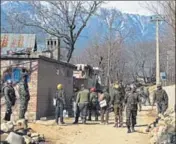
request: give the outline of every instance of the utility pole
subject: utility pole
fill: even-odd
[[[160,82],[160,60],[159,53],[160,55],[159,44],[159,22],[164,20],[163,19],[163,18],[160,17],[162,16],[153,16],[155,17],[151,17],[151,21],[157,22],[156,23],[156,84],[159,84]]]
[[[111,45],[112,36],[111,38],[112,30],[112,25],[110,25],[109,28],[109,32],[110,36],[109,34],[109,40],[108,53],[108,64],[107,77],[107,84],[109,90],[110,87],[110,59],[111,51],[112,43]]]

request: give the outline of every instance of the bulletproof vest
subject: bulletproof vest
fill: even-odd
[[[97,103],[98,101],[98,97],[96,93],[94,92],[93,91],[90,95],[92,96],[90,96],[91,98],[91,102],[93,103]]]
[[[125,95],[125,91],[123,86],[119,88],[119,90],[122,94],[124,96]]]
[[[162,89],[160,90],[156,90],[155,92],[156,98],[156,102],[163,102],[165,100],[164,97],[164,90]]]
[[[104,92],[104,96],[107,103],[111,102],[110,101],[110,94],[109,96],[108,92]]]
[[[24,95],[25,96],[29,94],[28,87],[27,83],[21,82],[19,84],[19,92],[21,96]]]
[[[63,90],[59,90],[56,92],[56,96],[57,102],[58,104],[63,103],[64,103],[64,97],[63,92],[64,94]]]
[[[8,88],[8,95],[7,95],[12,103],[12,105],[14,105],[16,98],[15,91],[13,87],[11,86],[5,86],[3,89],[3,94],[6,88],[7,90]],[[6,96],[5,97],[6,99]]]
[[[138,94],[136,93],[131,93],[128,95],[127,102],[127,109],[137,109],[138,99]]]
[[[80,103],[84,103],[89,101],[89,90],[85,89],[81,91],[80,94]]]
[[[119,90],[115,89],[113,90],[114,100],[114,104],[119,104],[124,102],[121,100],[123,100],[123,96],[121,92]]]

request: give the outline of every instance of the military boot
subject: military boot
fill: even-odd
[[[120,122],[119,127],[123,127],[123,123],[121,123]]]
[[[133,125],[131,130],[133,131],[131,132],[135,132],[134,126]]]
[[[91,115],[90,113],[87,120],[90,121],[91,121]]]
[[[74,124],[78,124],[78,117],[76,117],[74,122],[72,123]]]
[[[63,121],[63,117],[61,117],[59,122],[60,122],[61,125],[64,125],[66,123]]]
[[[126,128],[128,128],[127,133],[131,133],[131,130],[129,126]]]
[[[114,127],[117,128],[118,126],[118,118],[115,118],[115,123]]]

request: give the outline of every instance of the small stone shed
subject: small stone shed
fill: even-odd
[[[53,116],[54,114],[54,107],[52,101],[53,96],[55,95],[56,89],[57,84],[59,83],[63,84],[65,90],[67,107],[69,109],[71,104],[70,100],[72,95],[73,95],[73,72],[76,68],[74,65],[60,61],[55,60],[44,56],[33,57],[29,56],[19,56],[21,57],[14,56],[8,57],[10,56],[6,57],[1,57],[1,79],[7,79],[10,77],[13,81],[17,82],[20,76],[20,72],[25,70],[29,72],[30,72],[28,79],[29,88],[30,92],[30,99],[28,107],[28,112],[26,113],[26,117],[30,120],[36,120],[41,118],[42,117]],[[13,111],[12,118],[14,119],[18,118],[19,110],[19,101],[18,96],[19,98],[18,89],[18,85],[16,85],[15,88],[17,97],[17,101],[15,106],[13,107]],[[4,116],[5,110],[5,104],[4,97],[1,97],[1,116]]]

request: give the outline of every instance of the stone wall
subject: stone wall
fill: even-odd
[[[175,106],[175,99],[176,101],[175,96],[176,98],[175,93],[175,85],[170,85],[172,86],[163,87],[163,89],[165,89],[168,95],[169,99],[169,108],[174,108]]]
[[[64,84],[63,85],[66,95],[66,100],[68,109],[70,105],[70,101],[72,94],[73,96],[73,69],[69,67],[55,62],[51,62],[46,60],[40,59],[39,62],[39,72],[40,74],[38,78],[38,85],[37,110],[37,119],[38,119],[45,116],[50,116],[54,114],[54,108],[52,100],[56,92],[56,88],[58,83]]]
[[[1,60],[1,75],[3,75],[3,73],[7,68],[7,67],[11,66],[16,67],[26,67],[24,68],[32,70],[32,72],[30,76],[29,88],[30,92],[30,99],[28,107],[28,112],[26,114],[26,118],[30,119],[28,120],[35,119],[36,117],[36,106],[37,94],[37,90],[38,68],[38,60],[20,60],[14,59],[16,60]],[[18,85],[15,86],[15,87],[17,99],[16,104],[13,108],[12,119],[17,119],[19,114],[19,108],[20,104],[18,90]],[[3,96],[1,99],[1,115],[3,118],[5,111],[5,101]]]

